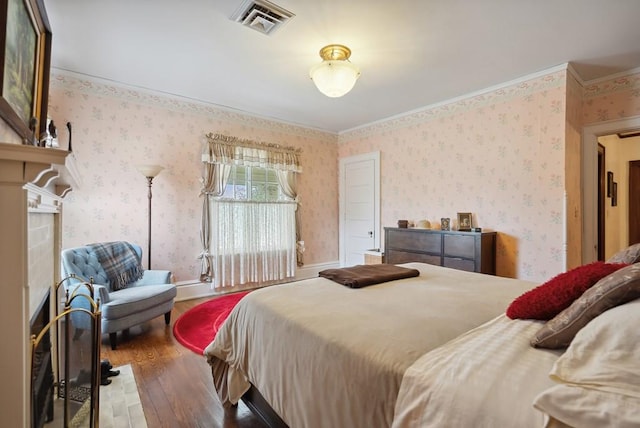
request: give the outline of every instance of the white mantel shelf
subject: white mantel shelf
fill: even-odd
[[[16,174],[22,174],[20,178],[28,192],[28,208],[30,212],[58,212],[58,207],[61,200],[71,190],[79,187],[79,177],[76,166],[75,157],[72,153],[64,150],[16,144],[0,143],[0,160],[4,168],[14,169],[11,178],[12,182],[17,179]],[[0,177],[4,175],[0,171]],[[5,173],[11,174],[9,170]],[[5,175],[4,180],[8,179]]]
[[[0,143],[0,159],[35,162],[36,163],[64,164],[65,159],[69,152],[64,150],[49,148],[45,148],[29,145],[5,143]]]
[[[79,178],[75,162],[75,156],[70,152],[63,150],[51,148],[45,148],[27,145],[4,143],[0,143],[0,161],[15,161],[25,163],[24,176],[25,183],[32,183],[38,187],[45,188],[54,185],[54,193],[59,196],[63,197],[66,192],[71,189],[79,187]],[[43,170],[43,164],[47,166]]]

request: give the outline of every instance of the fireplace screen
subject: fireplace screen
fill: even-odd
[[[80,283],[69,292],[62,287],[63,279],[55,288],[58,302],[63,301],[65,306],[60,310],[56,309],[56,316],[44,326],[38,335],[32,337],[32,420],[32,427],[41,428],[46,421],[48,427],[97,427],[99,419],[99,408],[101,313],[97,304],[93,299],[93,285],[89,283]],[[57,381],[53,381],[53,374],[50,368],[52,387],[40,385],[35,379],[41,377],[38,366],[42,353],[42,349],[51,349],[51,343],[56,343]],[[71,308],[71,302],[80,298],[87,304],[82,308]],[[48,401],[40,399],[40,395],[52,398]],[[74,325],[83,325],[83,329],[74,328]],[[48,365],[51,367],[51,356]],[[59,293],[65,293],[60,298]],[[52,340],[53,335],[57,340]]]

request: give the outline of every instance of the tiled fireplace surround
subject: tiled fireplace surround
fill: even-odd
[[[28,274],[30,286],[29,299],[29,305],[30,329],[33,334],[37,334],[44,327],[44,323],[53,318],[55,299],[52,292],[49,298],[53,277],[55,279],[54,260],[56,228],[59,214],[49,213],[28,213]],[[32,370],[34,380],[30,386],[31,407],[38,407],[31,414],[32,421],[31,426],[41,427],[46,420],[52,417],[53,403],[52,387],[54,379],[52,369],[57,366],[56,360],[57,352],[56,342],[51,336],[52,329],[43,339],[38,347],[38,354],[42,357],[34,359]],[[52,345],[51,349],[47,349],[50,342]]]
[[[30,319],[34,314],[35,310],[45,297],[52,285],[52,279],[55,278],[54,263],[55,242],[57,218],[60,214],[46,213],[28,213],[28,271],[30,291],[29,312]]]

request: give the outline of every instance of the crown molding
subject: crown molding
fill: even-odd
[[[441,102],[426,106],[384,119],[344,131],[339,133],[339,142],[342,143],[353,138],[417,124],[433,118],[445,116],[480,107],[497,102],[506,100],[558,86],[564,83],[569,63],[565,63],[496,85],[492,86]]]
[[[640,67],[629,71],[618,73],[608,76],[605,78],[588,81],[583,85],[584,91],[584,98],[593,98],[628,90],[640,91]]]
[[[165,108],[169,110],[192,114],[197,114],[247,125],[298,136],[308,137],[337,142],[337,133],[309,127],[273,118],[256,115],[240,110],[174,94],[130,85],[120,82],[52,67],[50,84],[53,88],[58,87],[98,96],[103,96],[123,99],[131,102]]]

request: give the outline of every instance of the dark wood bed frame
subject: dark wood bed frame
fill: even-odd
[[[253,413],[267,426],[271,428],[288,428],[287,424],[282,420],[278,414],[274,411],[255,386],[251,385],[250,389],[241,397],[242,400]]]

